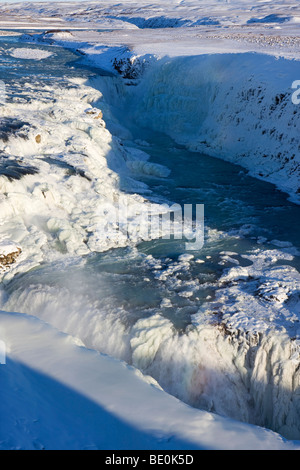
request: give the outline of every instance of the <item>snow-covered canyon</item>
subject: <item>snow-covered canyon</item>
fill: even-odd
[[[295,77],[300,76],[300,62],[255,53],[233,54],[212,54],[193,57],[165,58],[157,61],[142,57],[133,57],[131,67],[126,67],[127,59],[124,51],[124,59],[118,58],[115,66],[125,78],[143,75],[136,87],[123,87],[122,93],[129,119],[133,119],[143,127],[165,132],[178,142],[191,150],[205,153],[243,166],[254,176],[271,182],[290,195],[294,202],[299,203],[300,162],[299,157],[300,139],[298,130],[299,126],[299,106],[293,103],[292,97],[295,91],[292,87]],[[114,105],[119,98],[118,93],[120,83],[111,94]]]
[[[24,388],[26,400],[30,401],[32,368],[60,382],[75,357],[79,362],[75,372],[65,377],[65,383],[115,414],[140,433],[140,445],[209,448],[231,448],[224,429],[228,424],[236,448],[264,446],[268,448],[292,447],[298,443],[284,442],[280,436],[240,422],[272,429],[288,439],[300,440],[300,349],[299,206],[299,105],[294,104],[292,83],[300,77],[299,60],[291,56],[294,43],[279,45],[276,53],[253,47],[236,32],[243,45],[234,46],[224,38],[224,50],[218,50],[221,31],[214,30],[214,39],[196,28],[228,26],[231,20],[216,8],[205,23],[198,10],[193,18],[177,14],[181,7],[190,12],[186,1],[167,16],[156,11],[153,18],[147,9],[122,11],[115,5],[101,26],[108,31],[26,31],[18,41],[1,47],[3,63],[13,63],[6,85],[6,102],[1,106],[0,153],[0,303],[2,323],[0,333],[7,343],[8,363],[16,361],[12,369],[3,369],[7,386]],[[206,203],[205,248],[188,255],[180,242],[159,242],[160,231],[146,238],[138,226],[137,215],[150,202],[158,213],[174,201]],[[77,434],[72,444],[63,436],[56,443],[48,429],[35,440],[31,419],[55,420],[38,406],[19,423],[17,436],[25,447],[83,446],[84,436]],[[62,24],[71,23],[69,7],[45,7],[45,18],[40,18],[40,7],[27,4],[26,13],[36,17],[36,25],[59,17],[57,8],[65,9]],[[259,12],[241,9],[244,23],[256,29],[269,14],[264,4]],[[296,22],[297,10],[285,17],[276,5],[272,25],[287,24],[286,36]],[[91,20],[93,27],[103,13],[92,7],[73,14],[72,22]],[[9,439],[1,435],[2,446],[17,447],[13,425],[3,406]],[[144,393],[147,400],[139,402],[139,413],[145,412],[145,423],[134,413],[129,394]],[[55,371],[56,359],[48,359],[44,344],[52,345],[66,358]],[[114,208],[128,211],[129,224],[123,227],[110,217]],[[95,442],[96,424],[89,429],[83,418],[92,449],[106,444]],[[122,397],[99,385],[103,379],[126,392]],[[88,364],[102,372],[92,380],[82,371]],[[35,392],[44,388],[46,381],[34,376]],[[63,401],[65,392],[52,383],[56,398]],[[2,390],[5,404],[10,404],[8,390]],[[150,29],[169,30],[154,37]],[[156,407],[152,417],[148,406],[152,399]],[[109,31],[109,27],[122,24],[122,31]],[[110,362],[119,380],[108,372]],[[172,410],[174,421],[168,423],[168,410]],[[116,423],[98,414],[115,429]],[[16,74],[21,68],[25,71],[22,80]],[[10,7],[13,17],[20,7]],[[73,422],[68,414],[66,430]],[[193,416],[192,424],[180,425]],[[182,29],[183,42],[175,31]],[[25,66],[35,60],[35,69]],[[23,412],[18,406],[13,418]],[[84,374],[83,384],[75,375]],[[121,431],[116,440],[122,447]],[[168,35],[175,40],[173,50]],[[22,439],[22,429],[30,438]],[[16,364],[25,360],[22,370]],[[238,435],[243,428],[245,439]]]

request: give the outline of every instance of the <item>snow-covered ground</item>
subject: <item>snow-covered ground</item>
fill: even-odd
[[[208,2],[204,0],[164,0],[157,2],[124,0],[118,3],[113,0],[106,0],[100,3],[96,2],[37,2],[33,3],[27,2],[1,5],[1,9],[4,17],[2,21],[6,24],[12,24],[17,27],[26,23],[31,27],[41,24],[59,24],[68,22],[72,27],[96,26],[109,29],[121,26],[125,29],[150,28],[165,28],[197,26],[220,26],[224,28],[245,25],[260,25],[285,26],[287,22],[292,28],[298,25],[300,16],[298,3],[288,0],[271,2],[261,1],[254,5],[249,0],[217,1]]]
[[[76,51],[84,64],[109,73],[110,77],[94,79],[73,78],[42,85],[28,81],[23,85],[26,98],[12,97],[0,109],[2,121],[0,151],[0,225],[0,270],[3,286],[1,290],[0,340],[5,341],[7,360],[1,367],[1,448],[47,448],[256,449],[299,448],[299,442],[287,441],[273,432],[193,408],[183,402],[273,429],[289,437],[299,439],[299,304],[300,276],[296,267],[299,251],[290,241],[268,240],[266,248],[259,248],[267,239],[254,236],[256,245],[239,252],[218,250],[218,264],[225,267],[217,282],[216,298],[203,302],[184,335],[174,330],[172,322],[160,312],[176,304],[164,295],[174,291],[185,303],[196,294],[200,281],[189,273],[212,258],[184,254],[175,261],[134,254],[147,284],[151,276],[164,287],[161,307],[152,315],[133,318],[110,301],[85,305],[93,298],[75,283],[72,289],[57,288],[53,278],[68,267],[84,265],[83,257],[110,249],[135,245],[145,238],[137,229],[135,217],[153,195],[136,174],[166,179],[170,172],[165,166],[149,162],[146,141],[132,147],[130,130],[126,127],[126,117],[154,131],[162,131],[183,147],[241,165],[253,176],[269,182],[286,192],[294,203],[299,203],[299,106],[292,101],[294,81],[300,79],[299,38],[300,7],[294,2],[259,2],[255,7],[247,1],[215,2],[165,0],[159,3],[125,2],[16,3],[0,5],[2,35],[8,34],[8,29],[20,30],[18,47],[2,50],[3,60],[34,61],[42,66],[44,60],[55,60],[58,45]],[[243,230],[226,234],[208,228],[207,242],[213,244],[225,238],[243,240]],[[110,216],[112,209],[126,207],[130,222],[124,231]],[[123,110],[125,121],[121,127],[110,110],[118,107]],[[131,367],[98,351],[131,363]],[[161,212],[159,202],[151,207]],[[160,386],[181,400],[168,395]],[[15,309],[26,314],[11,314]],[[48,286],[42,282],[49,275]]]
[[[22,10],[25,14],[38,20],[38,15],[47,13],[46,18],[39,19],[41,27],[52,27],[46,20],[52,15],[61,19],[60,31],[51,30],[47,33],[27,38],[35,42],[57,43],[78,50],[86,56],[84,62],[112,71],[121,70],[130,75],[137,73],[151,63],[151,69],[141,85],[138,100],[135,104],[136,112],[148,116],[146,124],[165,132],[190,148],[229,160],[242,165],[254,175],[276,184],[281,189],[289,193],[295,202],[299,202],[299,159],[298,154],[299,138],[297,130],[299,107],[293,103],[293,84],[300,75],[299,54],[298,20],[300,16],[300,7],[291,2],[260,2],[258,6],[250,6],[248,2],[213,3],[208,6],[203,2],[166,2],[159,6],[129,2],[116,5],[111,2],[101,4],[83,3],[78,10],[72,3],[62,7],[58,4],[51,5],[25,4]],[[18,14],[18,6],[9,7],[3,14]],[[87,22],[89,30],[77,30],[79,18],[81,26]],[[163,111],[157,115],[156,109],[161,110],[160,98],[164,102]],[[192,127],[189,118],[191,112],[195,117]],[[165,88],[157,94],[158,83]],[[174,95],[178,100],[174,114]]]
[[[1,336],[5,338],[8,356],[6,365],[1,366],[1,425],[0,448],[5,449],[81,449],[90,450],[103,449],[107,450],[134,449],[231,449],[299,449],[297,445],[282,440],[279,435],[266,430],[243,424],[191,408],[162,391],[152,379],[144,376],[135,369],[123,363],[83,347],[71,337],[65,335],[32,317],[26,315],[1,313]]]
[[[143,192],[144,186],[133,180],[129,167],[140,162],[140,167],[146,166],[147,155],[140,151],[121,146],[119,140],[106,129],[101,112],[94,104],[101,98],[102,94],[90,87],[85,86],[82,79],[69,82],[68,88],[45,86],[36,93],[36,84],[26,83],[26,91],[31,97],[31,103],[16,101],[0,109],[4,131],[8,133],[1,142],[1,163],[4,167],[3,172],[9,177],[1,179],[1,218],[0,235],[4,240],[20,244],[24,249],[15,266],[4,274],[4,281],[8,281],[18,272],[24,272],[43,262],[57,256],[57,251],[82,256],[95,251],[100,252],[113,247],[123,246],[141,240],[134,221],[116,233],[116,221],[104,212],[114,208],[122,210],[126,208],[129,218],[141,208],[146,200],[135,191]],[[31,56],[40,61],[51,54],[44,51],[27,49],[26,55],[23,48],[11,52],[11,56],[26,59]],[[9,125],[17,114],[20,128],[11,136]],[[148,172],[163,171],[162,167],[149,164]],[[120,192],[120,183],[124,190],[131,191],[130,195]],[[26,176],[15,181],[16,172]],[[10,194],[9,199],[4,194]],[[15,156],[19,157],[18,164]]]

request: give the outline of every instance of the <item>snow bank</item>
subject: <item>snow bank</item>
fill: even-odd
[[[0,334],[6,346],[6,365],[1,365],[0,409],[1,413],[0,448],[30,450],[79,449],[156,449],[254,449],[288,450],[300,448],[298,443],[284,441],[280,436],[267,430],[226,419],[213,414],[193,409],[162,391],[153,381],[126,364],[82,347],[75,339],[61,333],[35,318],[24,315],[0,312],[1,323]]]

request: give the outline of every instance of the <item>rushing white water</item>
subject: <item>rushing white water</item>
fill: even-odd
[[[10,77],[7,103],[0,109],[2,118],[1,159],[0,240],[23,251],[9,267],[3,267],[0,300],[0,309],[31,314],[75,337],[86,346],[124,360],[152,376],[166,390],[189,404],[241,420],[269,427],[290,438],[300,438],[299,356],[299,294],[300,288],[299,259],[299,229],[289,223],[299,218],[299,209],[271,185],[248,177],[241,168],[217,159],[182,149],[164,136],[143,131],[137,123],[139,119],[157,129],[168,131],[170,126],[181,129],[183,117],[186,126],[196,131],[186,119],[189,112],[197,116],[209,112],[209,103],[200,109],[195,97],[198,89],[197,81],[178,98],[178,78],[183,83],[187,63],[176,65],[165,64],[141,106],[133,111],[133,126],[118,122],[113,114],[114,106],[84,79],[91,72],[69,69],[67,51],[55,50],[54,55],[38,61],[32,74],[41,74],[30,82],[15,76]],[[136,230],[135,212],[137,205],[142,209],[148,200],[159,202],[205,203],[207,216],[204,249],[185,254],[183,240],[144,240]],[[129,236],[117,237],[114,221],[109,219],[109,208],[121,202],[132,208]],[[43,81],[41,64],[59,60],[63,71],[52,75],[50,83]],[[138,87],[130,92],[133,107],[140,94]],[[115,90],[115,79],[107,78],[102,84]],[[20,54],[14,54],[15,68],[21,67]],[[204,90],[211,86],[211,63]],[[120,93],[117,98],[122,106]]]

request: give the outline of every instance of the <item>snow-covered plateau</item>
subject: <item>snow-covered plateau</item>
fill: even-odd
[[[94,2],[7,3],[0,5],[0,366],[0,449],[300,449],[300,204],[299,84],[300,74],[299,36],[300,6],[292,1],[259,2],[253,7],[248,0],[215,2],[166,0],[154,2]],[[172,204],[205,204],[204,247],[187,252],[182,239],[168,240],[163,228],[157,225],[147,232],[149,214],[166,214]]]

